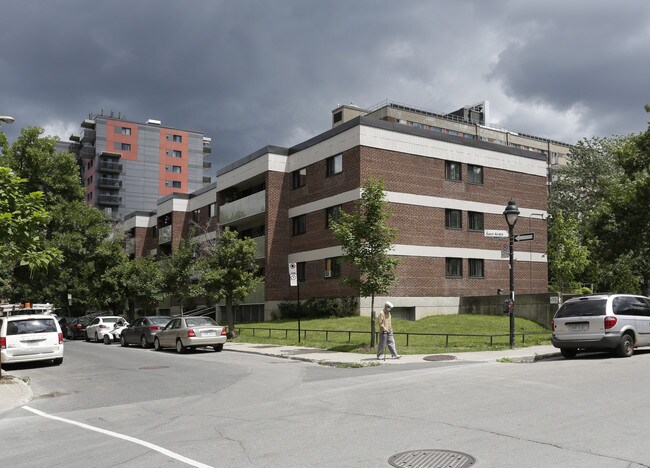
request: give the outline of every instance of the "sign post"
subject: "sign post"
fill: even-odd
[[[297,274],[297,263],[293,262],[289,262],[289,267],[290,287],[297,287],[297,305],[298,327],[298,342],[301,343],[301,333],[300,310],[300,296],[298,279]]]

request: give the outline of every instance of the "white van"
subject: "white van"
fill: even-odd
[[[49,315],[14,315],[16,316],[0,317],[0,355],[2,364],[42,361],[51,361],[56,365],[63,363],[63,355],[64,349],[62,332],[55,316]]]

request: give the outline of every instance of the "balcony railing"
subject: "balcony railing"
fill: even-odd
[[[82,146],[79,152],[80,157],[86,159],[94,158],[95,156],[95,147],[93,146],[85,145],[83,146]]]
[[[100,178],[99,182],[98,184],[99,188],[112,189],[118,189],[122,186],[122,182],[120,180],[108,178]]]
[[[99,171],[102,172],[120,173],[122,169],[122,165],[120,164],[108,162],[100,162],[99,167]]]
[[[158,245],[162,244],[169,243],[172,241],[172,225],[167,225],[169,226],[160,227],[158,230]]]
[[[121,197],[116,196],[108,194],[102,194],[98,195],[98,200],[99,204],[116,206],[120,205],[121,201]]]
[[[220,224],[227,224],[264,213],[266,208],[265,205],[265,190],[264,190],[223,205],[220,207],[219,216],[219,220]]]
[[[88,128],[83,130],[81,137],[81,141],[84,143],[94,143],[96,135],[96,133],[94,129],[88,129]]]
[[[203,170],[206,171],[211,169],[212,167],[212,166],[211,162],[207,161],[203,161]]]

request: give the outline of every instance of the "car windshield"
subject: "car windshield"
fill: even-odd
[[[149,320],[150,320],[152,324],[164,326],[165,325],[171,320],[171,317],[150,317]]]
[[[88,318],[80,318],[76,320],[77,323],[84,324],[88,324],[89,320]]]
[[[216,326],[217,324],[214,320],[208,317],[198,317],[194,318],[190,318],[186,319],[186,323],[188,327],[207,326]]]
[[[556,318],[558,318],[592,316],[600,316],[606,314],[606,307],[607,299],[599,299],[595,300],[580,300],[566,303],[561,306],[556,315]]]
[[[119,319],[116,317],[107,317],[102,319],[104,323],[113,323],[117,321]]]
[[[57,332],[55,321],[51,319],[27,319],[25,320],[21,320],[9,321],[7,324],[7,335],[17,335],[37,333],[44,333]]]

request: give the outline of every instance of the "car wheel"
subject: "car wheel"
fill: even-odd
[[[176,349],[179,354],[181,354],[185,352],[187,348],[185,347],[180,339],[179,338],[176,342]]]
[[[621,338],[620,342],[616,349],[616,352],[619,357],[629,357],[633,355],[634,349],[634,343],[632,337],[628,334],[624,334]]]
[[[112,341],[111,337],[107,334],[106,333],[103,337],[103,340],[104,344],[109,345],[110,345]]]
[[[141,337],[140,344],[143,349],[145,349],[149,347],[149,345],[147,341],[145,336],[143,334]]]
[[[120,337],[120,345],[123,347],[128,347],[128,343],[127,343],[123,334]]]
[[[562,348],[560,349],[561,355],[565,358],[570,359],[575,357],[577,354],[578,350],[574,348]]]
[[[158,339],[159,338],[155,338],[154,341],[154,349],[157,351],[161,351],[162,349],[162,348]]]
[[[61,365],[63,361],[63,360],[62,356],[61,358],[57,358],[53,360],[53,364],[56,365]]]
[[[214,346],[214,350],[217,352],[221,352],[223,349],[224,345],[222,343]]]

